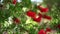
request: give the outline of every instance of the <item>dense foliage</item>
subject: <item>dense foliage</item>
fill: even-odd
[[[36,3],[38,2],[34,3],[36,2],[31,2],[31,0],[21,0],[21,2],[20,2],[17,0],[2,0],[4,1],[1,0],[0,3],[0,33],[3,34],[7,34],[5,33],[12,34],[46,34],[48,32],[52,33],[51,32],[51,31],[55,31],[57,32],[53,32],[53,34],[58,33],[60,33],[59,29],[60,31],[60,21],[59,23],[60,19],[60,3],[59,5],[60,1],[60,0],[43,0],[43,2],[41,3]],[[41,8],[41,6],[42,6],[42,7]],[[46,7],[47,7],[47,8],[46,9]]]

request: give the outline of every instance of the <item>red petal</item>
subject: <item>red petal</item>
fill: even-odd
[[[13,4],[16,4],[17,1],[15,0],[13,0]]]
[[[51,32],[51,29],[50,28],[46,28],[46,32]]]
[[[37,6],[41,12],[48,12],[49,9],[48,8],[44,8],[40,6]]]
[[[41,17],[43,17],[43,15],[39,13],[38,15]]]
[[[48,12],[48,8],[44,8],[39,11],[43,12]]]
[[[36,15],[36,13],[31,11],[30,9],[26,14],[30,17],[34,18]]]
[[[17,19],[14,21],[19,22],[19,20]]]
[[[15,20],[14,18],[14,22],[19,23],[20,21],[20,20],[16,18]]]
[[[47,33],[43,30],[41,30],[37,33],[40,34],[45,34]]]
[[[49,20],[51,20],[51,17],[49,16],[44,15],[43,18],[45,18]]]
[[[42,18],[40,15],[37,19],[36,17],[32,19],[35,20],[33,21],[40,22]]]

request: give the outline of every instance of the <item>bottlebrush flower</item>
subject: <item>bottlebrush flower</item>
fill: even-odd
[[[33,18],[36,16],[36,13],[31,11],[30,9],[26,14],[28,14],[26,15],[30,17]]]
[[[46,28],[46,32],[51,32],[51,29],[50,28]]]
[[[45,34],[47,33],[43,30],[41,30],[37,33],[40,34]]]
[[[13,0],[13,4],[16,4],[17,1],[15,0]]]
[[[41,21],[42,17],[43,16],[35,16],[37,17],[33,18],[34,21],[39,22]]]
[[[42,6],[38,6],[39,10],[42,12],[48,12],[49,9],[47,8],[43,8]]]
[[[18,18],[14,17],[13,19],[14,23],[18,24],[20,21]]]
[[[51,17],[49,16],[44,15],[43,18],[45,18],[49,20],[51,20]]]
[[[38,15],[41,17],[43,17],[43,15],[39,13]]]

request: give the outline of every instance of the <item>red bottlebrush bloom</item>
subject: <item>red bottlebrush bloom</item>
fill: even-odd
[[[46,28],[46,32],[51,32],[51,29],[50,28]]]
[[[49,20],[51,20],[51,17],[49,16],[44,15],[43,18],[45,18]]]
[[[37,7],[39,8],[41,12],[48,12],[49,9],[48,8],[44,8],[40,6]]]
[[[36,16],[36,13],[31,11],[30,9],[26,14],[30,17],[33,18]]]
[[[45,34],[47,33],[43,30],[41,30],[37,33],[40,34]]]
[[[13,0],[13,4],[16,4],[17,1],[15,0]]]
[[[60,24],[59,24],[57,26],[60,30]]]
[[[41,17],[43,17],[43,15],[39,13],[38,15]]]
[[[40,15],[39,17],[35,18],[37,17],[33,18],[34,21],[39,22],[41,21],[42,17]]]
[[[43,12],[48,12],[48,8],[44,8],[39,11]]]
[[[19,19],[15,19],[14,21],[16,22],[20,22]]]
[[[14,17],[13,20],[15,23],[19,23],[21,21],[19,19]]]

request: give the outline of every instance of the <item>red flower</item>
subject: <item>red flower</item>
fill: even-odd
[[[37,7],[39,8],[41,12],[48,12],[49,9],[48,8],[44,8],[40,6]]]
[[[48,12],[48,8],[44,8],[39,11],[43,12]]]
[[[36,16],[36,13],[31,11],[30,9],[26,14],[30,17],[33,18]]]
[[[59,24],[57,26],[60,30],[60,24]]]
[[[38,15],[41,17],[43,17],[43,15],[39,13]]]
[[[43,30],[41,30],[37,33],[40,34],[45,34],[47,33]]]
[[[19,19],[15,19],[14,21],[16,22],[20,22]]]
[[[43,18],[45,18],[49,20],[51,20],[51,17],[49,16],[44,15]]]
[[[21,21],[17,18],[13,18],[13,21],[17,24]]]
[[[41,18],[34,18],[33,20],[37,22],[40,22],[41,20]]]
[[[34,18],[33,19],[34,21],[39,22],[40,22],[42,18],[43,17],[38,15],[38,18],[37,16]]]
[[[51,32],[51,29],[50,28],[46,28],[46,32]]]
[[[15,0],[13,0],[13,4],[16,4],[17,1]]]

